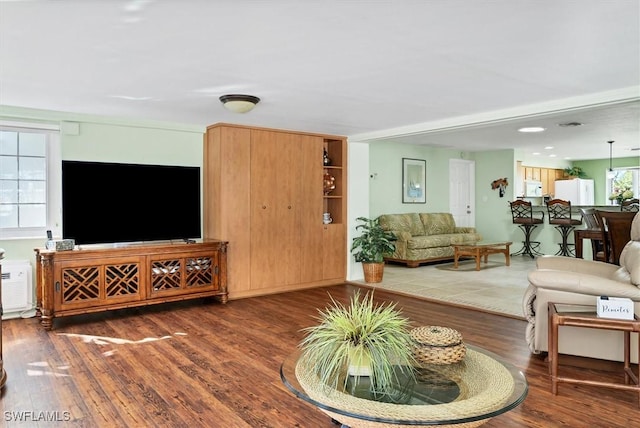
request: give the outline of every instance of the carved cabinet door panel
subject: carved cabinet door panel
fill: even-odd
[[[145,276],[144,266],[140,257],[135,256],[131,257],[118,257],[103,259],[71,261],[59,262],[56,266],[54,273],[54,307],[55,311],[87,308],[99,305],[105,305],[143,300],[145,296],[143,284]]]

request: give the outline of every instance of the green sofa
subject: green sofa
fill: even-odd
[[[456,227],[454,217],[449,213],[408,213],[406,214],[384,214],[379,216],[380,225],[386,230],[393,232],[397,239],[396,243],[396,249],[394,253],[385,255],[385,261],[404,263],[409,267],[418,267],[421,263],[452,259],[454,258],[454,250],[452,245],[469,244],[474,244],[481,240],[482,236],[472,227]]]

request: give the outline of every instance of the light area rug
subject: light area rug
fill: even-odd
[[[382,283],[367,283],[363,281],[350,281],[354,283],[414,297],[487,312],[519,319],[525,319],[522,307],[523,296],[528,285],[527,273],[535,268],[535,261],[529,257],[516,256],[511,258],[511,266],[506,266],[503,254],[490,255],[487,263],[481,262],[481,271],[475,271],[475,261],[471,259],[461,260],[457,269],[454,269],[453,262],[425,265],[415,268],[409,268],[403,265],[393,264],[385,265]]]

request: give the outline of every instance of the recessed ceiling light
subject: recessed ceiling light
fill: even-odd
[[[534,133],[541,132],[545,131],[546,128],[542,127],[523,127],[518,129],[519,132],[528,133]]]
[[[534,152],[531,154],[536,155],[540,155],[540,153],[538,152]]]
[[[139,97],[124,95],[111,95],[108,97],[122,99],[130,101],[144,101],[151,100],[154,98],[146,96],[140,97]]]
[[[552,157],[556,157],[556,154],[550,154],[549,157],[554,158]]]
[[[552,146],[547,146],[546,145],[545,150],[551,150],[555,148]]]
[[[583,124],[584,123],[576,122],[566,122],[564,123],[559,123],[558,126],[563,127],[573,127],[582,126]]]

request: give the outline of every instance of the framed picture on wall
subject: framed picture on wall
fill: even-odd
[[[403,191],[402,203],[426,203],[426,161],[420,159],[402,158],[403,170],[402,193]]]

